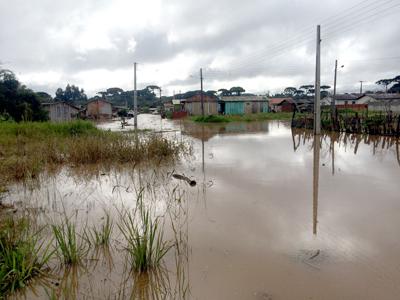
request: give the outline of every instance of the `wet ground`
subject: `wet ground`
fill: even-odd
[[[40,211],[40,219],[55,219],[60,211],[76,212],[80,219],[90,223],[99,222],[103,211],[135,204],[135,189],[141,181],[147,184],[154,211],[159,215],[172,215],[179,232],[182,251],[179,257],[170,252],[165,259],[165,273],[143,279],[153,287],[141,291],[134,297],[171,299],[400,299],[400,166],[399,141],[382,137],[363,137],[355,135],[321,135],[316,141],[310,132],[291,129],[288,123],[275,121],[202,126],[190,122],[161,120],[159,116],[139,115],[139,128],[162,132],[168,137],[193,144],[194,154],[175,166],[163,166],[161,170],[149,170],[140,174],[135,170],[112,170],[96,177],[77,176],[65,170],[55,177],[42,178],[41,185],[32,190],[23,186],[15,186],[5,200]],[[78,284],[69,287],[77,298],[128,298],[120,292],[126,288],[131,291],[135,279],[126,279],[126,258],[113,249],[112,263],[103,255],[76,276]],[[185,175],[198,182],[194,188],[170,176],[173,172]],[[117,122],[99,125],[104,129],[119,130],[121,123]],[[174,199],[176,205],[169,205],[165,198]],[[43,292],[38,292],[39,298],[47,299]],[[166,228],[167,236],[172,237],[174,233]],[[61,274],[56,281],[63,283]],[[116,244],[120,237],[115,235]]]

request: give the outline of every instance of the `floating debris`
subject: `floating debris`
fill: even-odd
[[[173,174],[172,176],[176,179],[186,181],[190,186],[194,186],[196,185],[196,181],[192,180],[187,177],[183,175],[177,174]]]

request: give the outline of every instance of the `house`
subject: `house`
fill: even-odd
[[[269,101],[269,107],[270,111],[277,112],[292,112],[295,106],[293,99],[289,97],[285,97],[287,98],[270,98]]]
[[[183,107],[186,112],[190,115],[202,115],[201,95],[197,94],[189,98],[181,100],[181,103],[183,103]],[[206,94],[203,94],[204,114],[207,115],[214,115],[218,114],[218,105],[217,98]]]
[[[66,102],[62,102],[47,103],[43,103],[43,107],[47,112],[48,110],[48,114],[50,121],[55,122],[62,122],[69,121],[77,119],[79,111],[79,108],[73,105]]]
[[[268,99],[266,96],[246,95],[242,95],[240,96],[222,96],[221,101],[220,112],[227,115],[249,114],[254,113],[269,112],[268,105]]]
[[[102,120],[103,119],[111,119],[112,117],[112,104],[109,102],[103,99],[95,99],[93,100],[92,100],[87,103],[86,112],[86,117],[90,119]]]
[[[346,93],[344,94],[336,94],[335,97],[335,105],[344,105],[365,104],[365,102],[361,100],[364,96],[364,94],[352,94]],[[333,95],[328,96],[321,99],[321,105],[329,105],[332,103]]]
[[[400,94],[367,94],[363,97],[363,101],[368,104],[368,109],[372,111],[378,111],[387,112],[391,111],[396,113],[400,113]]]

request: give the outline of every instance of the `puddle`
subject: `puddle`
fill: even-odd
[[[83,222],[98,223],[104,210],[115,211],[119,207],[135,207],[136,188],[142,183],[146,186],[147,196],[155,215],[166,216],[166,212],[173,212],[182,243],[179,258],[174,251],[167,254],[163,268],[158,272],[136,279],[126,267],[127,259],[118,245],[121,236],[117,234],[114,238],[117,242],[109,256],[102,254],[85,269],[66,274],[66,280],[62,280],[65,270],[58,272],[55,280],[74,293],[71,297],[103,299],[123,299],[132,296],[141,299],[400,299],[400,230],[400,170],[399,141],[390,138],[341,134],[323,135],[315,142],[312,133],[302,130],[292,130],[287,122],[230,123],[223,125],[200,125],[189,122],[162,120],[158,116],[140,115],[139,128],[159,131],[190,141],[194,149],[193,156],[174,166],[168,166],[161,170],[147,170],[139,174],[137,170],[113,170],[102,176],[83,179],[64,170],[57,175],[42,179],[40,186],[31,190],[22,186],[13,186],[3,201],[36,210],[44,222],[66,209],[70,213],[77,212]],[[173,178],[172,173],[181,174],[197,182],[196,186],[190,186],[186,181]],[[49,299],[41,285],[36,284],[37,298]],[[118,130],[118,122],[98,125],[105,129]],[[173,238],[174,232],[166,227],[166,237]],[[35,298],[34,293],[30,292],[28,299]]]

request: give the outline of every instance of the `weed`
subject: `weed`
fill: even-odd
[[[24,287],[35,277],[45,273],[45,267],[54,253],[50,250],[50,242],[48,245],[41,241],[40,236],[41,230],[33,233],[30,229],[28,219],[24,218],[16,219],[9,217],[0,225],[0,295],[6,295]]]
[[[138,214],[140,218],[139,222],[136,222],[134,213],[125,212],[121,217],[121,223],[117,225],[127,242],[127,250],[131,258],[131,263],[134,271],[141,273],[157,267],[159,266],[162,259],[172,246],[169,242],[164,241],[163,232],[163,228],[160,224],[159,218],[152,219],[150,215],[149,210],[144,207],[140,198],[139,205]],[[142,193],[138,196],[141,197]]]
[[[105,220],[99,229],[95,227],[85,230],[85,236],[89,243],[93,244],[95,247],[104,246],[108,246],[110,245],[111,237],[113,230],[114,225],[108,213],[106,213]]]
[[[56,245],[55,249],[57,254],[64,264],[69,265],[74,265],[79,264],[82,260],[83,256],[87,253],[88,249],[86,245],[85,240],[79,237],[76,231],[76,225],[71,222],[66,216],[64,221],[62,221],[60,225],[52,225],[53,233],[56,241]]]

